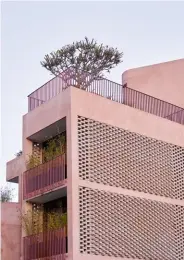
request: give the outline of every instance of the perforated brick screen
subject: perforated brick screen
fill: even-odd
[[[98,183],[140,191],[152,194],[159,195],[179,199],[184,199],[184,148],[138,134],[79,116],[78,119],[78,132],[79,166],[79,175],[82,180],[87,180]]]
[[[149,260],[184,260],[184,207],[143,199],[102,191],[92,189],[84,187],[79,187],[80,237],[80,252],[90,254],[97,255],[121,257],[134,258]]]

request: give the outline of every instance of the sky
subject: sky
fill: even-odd
[[[111,1],[75,2],[67,1],[53,2],[36,1],[28,2],[14,1],[12,2],[2,2],[1,9],[1,151],[0,182],[5,184],[6,166],[6,162],[14,158],[16,153],[22,148],[22,116],[27,113],[27,95],[39,87],[52,78],[48,71],[41,67],[40,63],[43,59],[44,55],[74,41],[84,39],[84,37],[94,38],[97,42],[117,48],[124,53],[123,63],[110,72],[109,79],[121,84],[121,76],[124,71],[131,68],[183,58],[184,58],[184,2],[153,2]]]

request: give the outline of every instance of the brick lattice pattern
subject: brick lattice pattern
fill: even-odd
[[[89,254],[106,256],[123,257],[150,260],[184,260],[184,207],[175,205],[137,198],[109,192],[95,190],[80,186],[79,191],[80,219],[80,252]]]
[[[125,188],[162,196],[178,199],[184,199],[184,148],[135,133],[82,117],[78,117],[78,135],[79,157],[79,173],[80,179],[112,186]]]
[[[97,255],[121,257],[134,258],[148,260],[184,260],[184,207],[176,205],[113,193],[80,187],[79,192],[80,216],[80,252],[90,254]],[[78,140],[79,162],[79,179],[91,182],[138,191],[180,200],[184,200],[184,148],[135,133],[109,125],[79,116],[78,119]]]

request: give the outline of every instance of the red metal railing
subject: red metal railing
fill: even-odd
[[[38,89],[28,96],[28,111],[31,111],[45,102],[51,99],[58,94],[64,90],[68,86],[77,86],[77,82],[73,79],[68,80],[67,83],[64,81],[59,77],[55,77],[44,85]],[[123,103],[123,90],[122,85],[106,79],[102,78],[98,80],[94,80],[87,88],[86,91],[97,94],[104,97],[120,103]]]
[[[123,96],[124,94],[124,104],[129,106],[155,115],[161,117],[166,118],[172,121],[182,124],[184,124],[184,109],[175,105],[153,97],[130,88],[126,87],[124,87]]]
[[[66,228],[62,228],[62,229],[51,231],[46,232],[35,235],[27,236],[23,238],[23,243],[24,249],[23,247],[24,260],[39,260],[43,259],[43,260],[47,259],[52,260],[65,260],[65,255],[67,252],[67,245]]]
[[[28,100],[28,111],[30,111],[39,106],[43,104],[44,103],[46,102],[44,100],[40,100],[32,97],[29,97]]]
[[[45,102],[51,99],[55,96],[61,92],[65,84],[63,80],[59,77],[55,77],[39,88],[28,96],[28,111],[30,111],[39,106]]]
[[[23,199],[26,199],[34,197],[58,187],[59,187],[65,184],[65,179],[67,178],[66,163],[66,156],[67,155],[63,154],[50,161],[33,168],[24,172],[23,177]]]
[[[184,109],[180,109],[180,110],[165,117],[166,118],[169,120],[179,123],[184,125]]]
[[[148,95],[127,87],[128,86],[123,86],[107,79],[102,78],[93,81],[85,90],[92,93],[102,96],[109,99],[141,110],[155,115],[161,117],[166,118],[169,120],[182,124],[184,124],[184,109],[164,101]],[[28,110],[30,111],[37,107],[61,92],[68,86],[77,86],[78,84],[72,75],[70,79],[70,73],[67,74],[67,81],[64,73],[63,79],[60,77],[56,77],[48,82],[40,88],[28,96],[28,102],[29,106]],[[85,79],[88,80],[88,75]]]

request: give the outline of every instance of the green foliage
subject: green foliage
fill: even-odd
[[[19,217],[22,223],[22,226],[26,234],[26,235],[30,235],[37,234],[43,232],[43,227],[44,229],[43,222],[43,211],[42,207],[36,206],[34,207],[26,212],[27,213],[22,213],[22,211],[19,211],[20,214]]]
[[[26,162],[26,166],[27,170],[28,170],[37,166],[41,163],[40,160],[41,159],[37,156],[33,154],[29,155],[28,154],[28,158]]]
[[[51,213],[47,213],[48,221],[48,222],[47,226],[49,230],[56,230],[67,226],[67,214],[65,213],[63,214],[55,212],[49,212]]]
[[[47,146],[43,149],[42,153],[43,157],[43,163],[47,162],[55,158],[60,155],[65,153],[66,149],[66,139],[64,135],[59,135],[54,138],[50,140],[47,142]],[[28,155],[28,158],[26,162],[26,166],[27,170],[28,170],[37,166],[41,164],[41,163],[40,159],[38,155],[30,154],[32,155]]]
[[[3,188],[3,185],[0,189],[1,194],[1,198],[0,200],[2,203],[7,202],[11,202],[14,196],[13,191],[15,190],[13,189],[12,188],[8,186],[4,186]]]
[[[18,150],[20,151],[15,154],[16,157],[20,157],[22,154],[22,150]]]
[[[43,149],[43,161],[46,162],[55,158],[60,155],[65,153],[66,139],[64,135],[62,135],[55,137],[55,138],[48,141],[47,143],[47,147]]]
[[[27,236],[36,234],[41,233],[44,231],[58,230],[59,229],[67,226],[67,215],[66,213],[50,212],[44,212],[44,211],[43,207],[36,207],[38,206],[32,208],[32,210],[28,210],[25,214],[20,211],[20,217],[19,215],[22,225],[22,226]]]
[[[76,85],[81,88],[85,89],[95,80],[97,80],[104,76],[104,72],[108,72],[122,62],[123,52],[119,52],[117,48],[106,46],[102,44],[99,44],[93,39],[90,41],[86,36],[85,39],[81,41],[77,41],[62,47],[62,48],[49,54],[45,55],[44,60],[40,64],[56,76],[60,76],[67,84],[67,80],[61,73],[70,71],[70,78],[72,78],[76,81]],[[72,74],[71,71],[71,67],[72,69]]]

